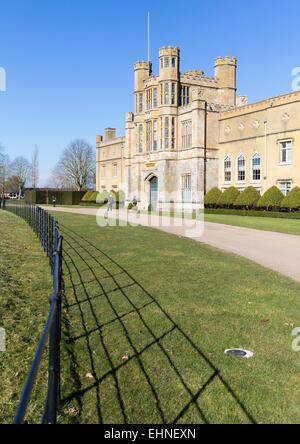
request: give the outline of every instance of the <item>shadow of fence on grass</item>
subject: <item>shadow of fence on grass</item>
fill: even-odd
[[[126,270],[104,252],[76,232],[65,226],[61,225],[64,237],[64,333],[71,365],[72,389],[63,400],[63,405],[76,401],[78,411],[72,422],[85,421],[84,404],[83,399],[93,391],[93,407],[97,414],[99,423],[135,423],[144,422],[168,424],[184,423],[194,423],[196,418],[199,423],[211,423],[210,414],[206,412],[206,400],[201,404],[202,397],[213,384],[219,384],[238,411],[237,416],[241,422],[257,423],[212,362],[172,318],[152,295]],[[128,404],[128,391],[119,372],[126,371],[128,376],[132,370],[132,389],[136,383],[134,375],[137,368],[149,392],[145,399],[145,406],[150,409],[148,419],[139,415],[138,407],[133,405],[134,399]],[[167,342],[170,338],[185,348],[190,350],[191,366],[202,374],[202,378],[197,387],[189,382],[189,368],[183,369],[174,352],[169,347]],[[110,380],[110,390],[114,391],[115,403],[114,409],[118,406],[118,414],[116,418],[107,416],[105,404],[102,400],[103,384]],[[109,328],[116,328],[122,345],[130,350],[127,356],[117,360],[114,351],[116,344],[111,343]],[[168,378],[169,389],[162,392],[158,379],[157,372],[174,376]],[[152,368],[149,359],[148,351],[161,357],[161,363]],[[81,373],[83,360],[91,374],[88,383]],[[172,408],[165,398],[169,390],[171,397],[179,396]],[[159,320],[159,330],[153,325],[151,311]],[[139,326],[133,333],[132,329],[132,319]],[[73,320],[80,319],[80,323],[73,325]],[[154,400],[152,404],[148,402],[149,396]],[[215,408],[220,400],[214,399]],[[102,360],[107,364],[102,366]],[[134,368],[130,368],[134,361]]]

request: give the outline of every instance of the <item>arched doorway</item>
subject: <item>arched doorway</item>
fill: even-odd
[[[150,203],[152,207],[153,210],[157,210],[158,194],[158,178],[154,176],[154,177],[151,178],[149,182],[150,182]]]

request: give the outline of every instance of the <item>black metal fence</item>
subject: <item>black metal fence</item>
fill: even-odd
[[[61,301],[62,279],[62,244],[63,240],[57,223],[53,217],[47,212],[38,206],[23,201],[9,200],[3,200],[2,204],[2,208],[15,214],[24,219],[32,228],[36,235],[40,240],[49,259],[49,263],[53,277],[54,293],[49,297],[50,307],[50,312],[32,365],[27,379],[20,403],[14,420],[14,424],[20,424],[24,423],[27,408],[42,356],[49,336],[49,360],[48,383],[48,392],[44,407],[44,412],[42,418],[42,424],[56,424],[57,412],[60,402],[60,350],[61,328]]]

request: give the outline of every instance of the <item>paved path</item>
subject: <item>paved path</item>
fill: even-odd
[[[189,237],[199,242],[204,243],[223,250],[228,251],[247,258],[257,263],[280,273],[300,282],[300,236],[279,233],[213,223],[208,223],[194,222],[190,220],[185,222],[190,226],[182,225],[181,219],[174,218],[169,219],[165,217],[161,218],[157,216],[152,219],[152,226],[166,232],[185,237]],[[64,212],[88,215],[96,215],[98,210],[87,208],[57,208],[54,210]],[[136,217],[132,212],[120,211],[118,216],[122,220],[126,220],[129,213],[129,222],[134,223]],[[149,226],[149,220],[148,215],[141,215],[138,222],[142,225]],[[116,212],[111,212],[110,217],[116,217]],[[103,216],[106,210],[101,210]]]

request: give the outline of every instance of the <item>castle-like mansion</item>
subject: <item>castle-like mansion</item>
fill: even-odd
[[[140,208],[147,209],[150,203],[153,208],[165,210],[191,210],[201,208],[205,193],[217,185],[223,190],[233,185],[242,190],[251,184],[262,193],[273,185],[277,185],[285,194],[294,186],[300,186],[300,91],[249,105],[247,96],[236,96],[236,58],[215,58],[215,77],[205,77],[203,72],[194,71],[180,72],[180,52],[178,48],[164,47],[159,50],[159,75],[153,75],[151,63],[138,62],[134,65],[135,81],[134,95],[135,101],[135,112],[126,114],[126,137],[115,138],[115,129],[107,128],[105,139],[97,135],[97,191],[121,190],[125,192],[127,204],[136,198]]]

